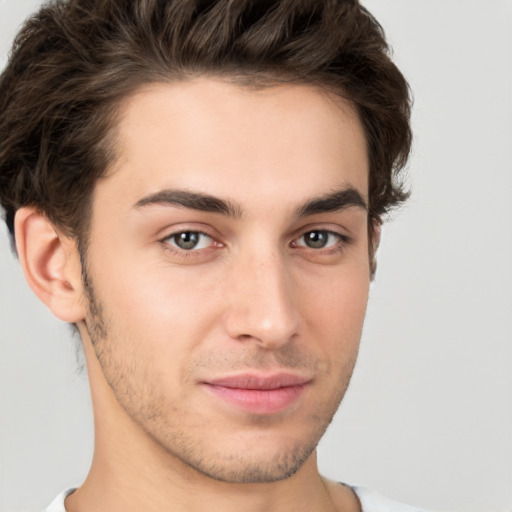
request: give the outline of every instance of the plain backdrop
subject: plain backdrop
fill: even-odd
[[[414,118],[415,143],[409,171],[413,197],[384,229],[377,276],[372,288],[359,362],[349,392],[319,448],[320,467],[327,476],[350,483],[368,486],[398,500],[439,511],[496,512],[512,511],[512,26],[512,0],[368,0],[364,3],[381,20],[394,49],[395,59],[410,82],[415,97]],[[40,511],[64,488],[82,482],[90,463],[93,433],[86,375],[77,371],[76,341],[69,327],[54,319],[31,294],[8,247],[6,229],[0,229],[0,511]],[[10,43],[21,22],[40,3],[34,0],[0,0],[0,64],[4,66]]]

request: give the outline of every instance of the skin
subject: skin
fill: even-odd
[[[90,472],[84,484],[66,500],[67,511],[282,511],[358,511],[359,503],[350,489],[323,479],[317,471],[315,449],[345,393],[356,360],[370,284],[367,225],[368,160],[362,127],[350,104],[310,86],[286,85],[255,90],[210,78],[198,78],[187,82],[147,85],[123,103],[117,133],[117,162],[94,189],[90,237],[83,272],[75,244],[53,230],[57,245],[51,257],[40,258],[32,273],[45,268],[47,281],[59,280],[53,291],[35,291],[60,318],[78,323],[86,357],[95,415],[95,452]],[[293,403],[276,412],[260,413],[244,410],[218,396],[205,382],[244,372],[264,376],[286,371],[307,381]],[[27,209],[17,216],[22,261],[30,260],[29,237],[39,233],[37,212]],[[201,211],[193,201],[184,206],[175,201],[183,192],[211,196],[229,205],[229,211]],[[348,191],[360,194],[362,205],[352,201],[318,211],[304,206],[317,199]],[[198,245],[185,249],[179,247],[179,233],[187,239],[199,237]],[[33,288],[37,288],[28,263],[25,269]]]

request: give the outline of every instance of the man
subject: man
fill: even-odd
[[[365,490],[325,480],[317,471],[315,449],[347,389],[356,359],[383,214],[407,198],[397,178],[410,150],[408,85],[389,58],[380,25],[355,1],[208,2],[166,1],[75,0],[47,5],[23,27],[0,83],[0,198],[25,276],[32,289],[57,317],[76,326],[81,336],[88,370],[95,417],[95,450],[90,472],[84,484],[59,496],[48,510],[189,511],[193,510],[306,511],[410,510]]]

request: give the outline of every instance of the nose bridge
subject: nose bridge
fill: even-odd
[[[275,248],[261,248],[248,251],[240,257],[232,274],[232,287],[233,292],[227,314],[226,327],[230,337],[238,339],[254,339],[262,345],[269,348],[276,347],[287,342],[298,332],[299,317],[295,301],[293,279],[281,253]]]

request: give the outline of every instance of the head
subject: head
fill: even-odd
[[[338,406],[352,373],[363,322],[369,281],[375,269],[374,251],[383,214],[407,198],[399,179],[410,149],[409,98],[406,82],[389,57],[382,29],[371,15],[354,0],[251,1],[243,2],[74,0],[50,3],[26,23],[16,40],[10,60],[0,80],[0,198],[12,237],[33,211],[53,229],[63,249],[61,258],[51,246],[38,265],[55,258],[55,268],[76,277],[60,283],[76,293],[72,310],[57,316],[79,325],[99,403],[115,408],[118,420],[137,427],[181,462],[215,478],[241,482],[271,481],[289,476],[307,460]],[[284,386],[284,397],[275,392],[266,407],[257,399],[244,409],[247,396],[229,391],[245,379],[249,386]],[[204,439],[205,422],[210,422],[211,443]],[[210,410],[210,398],[221,401],[220,410]],[[226,424],[233,434],[228,442],[224,433]],[[239,451],[256,443],[244,458]]]

